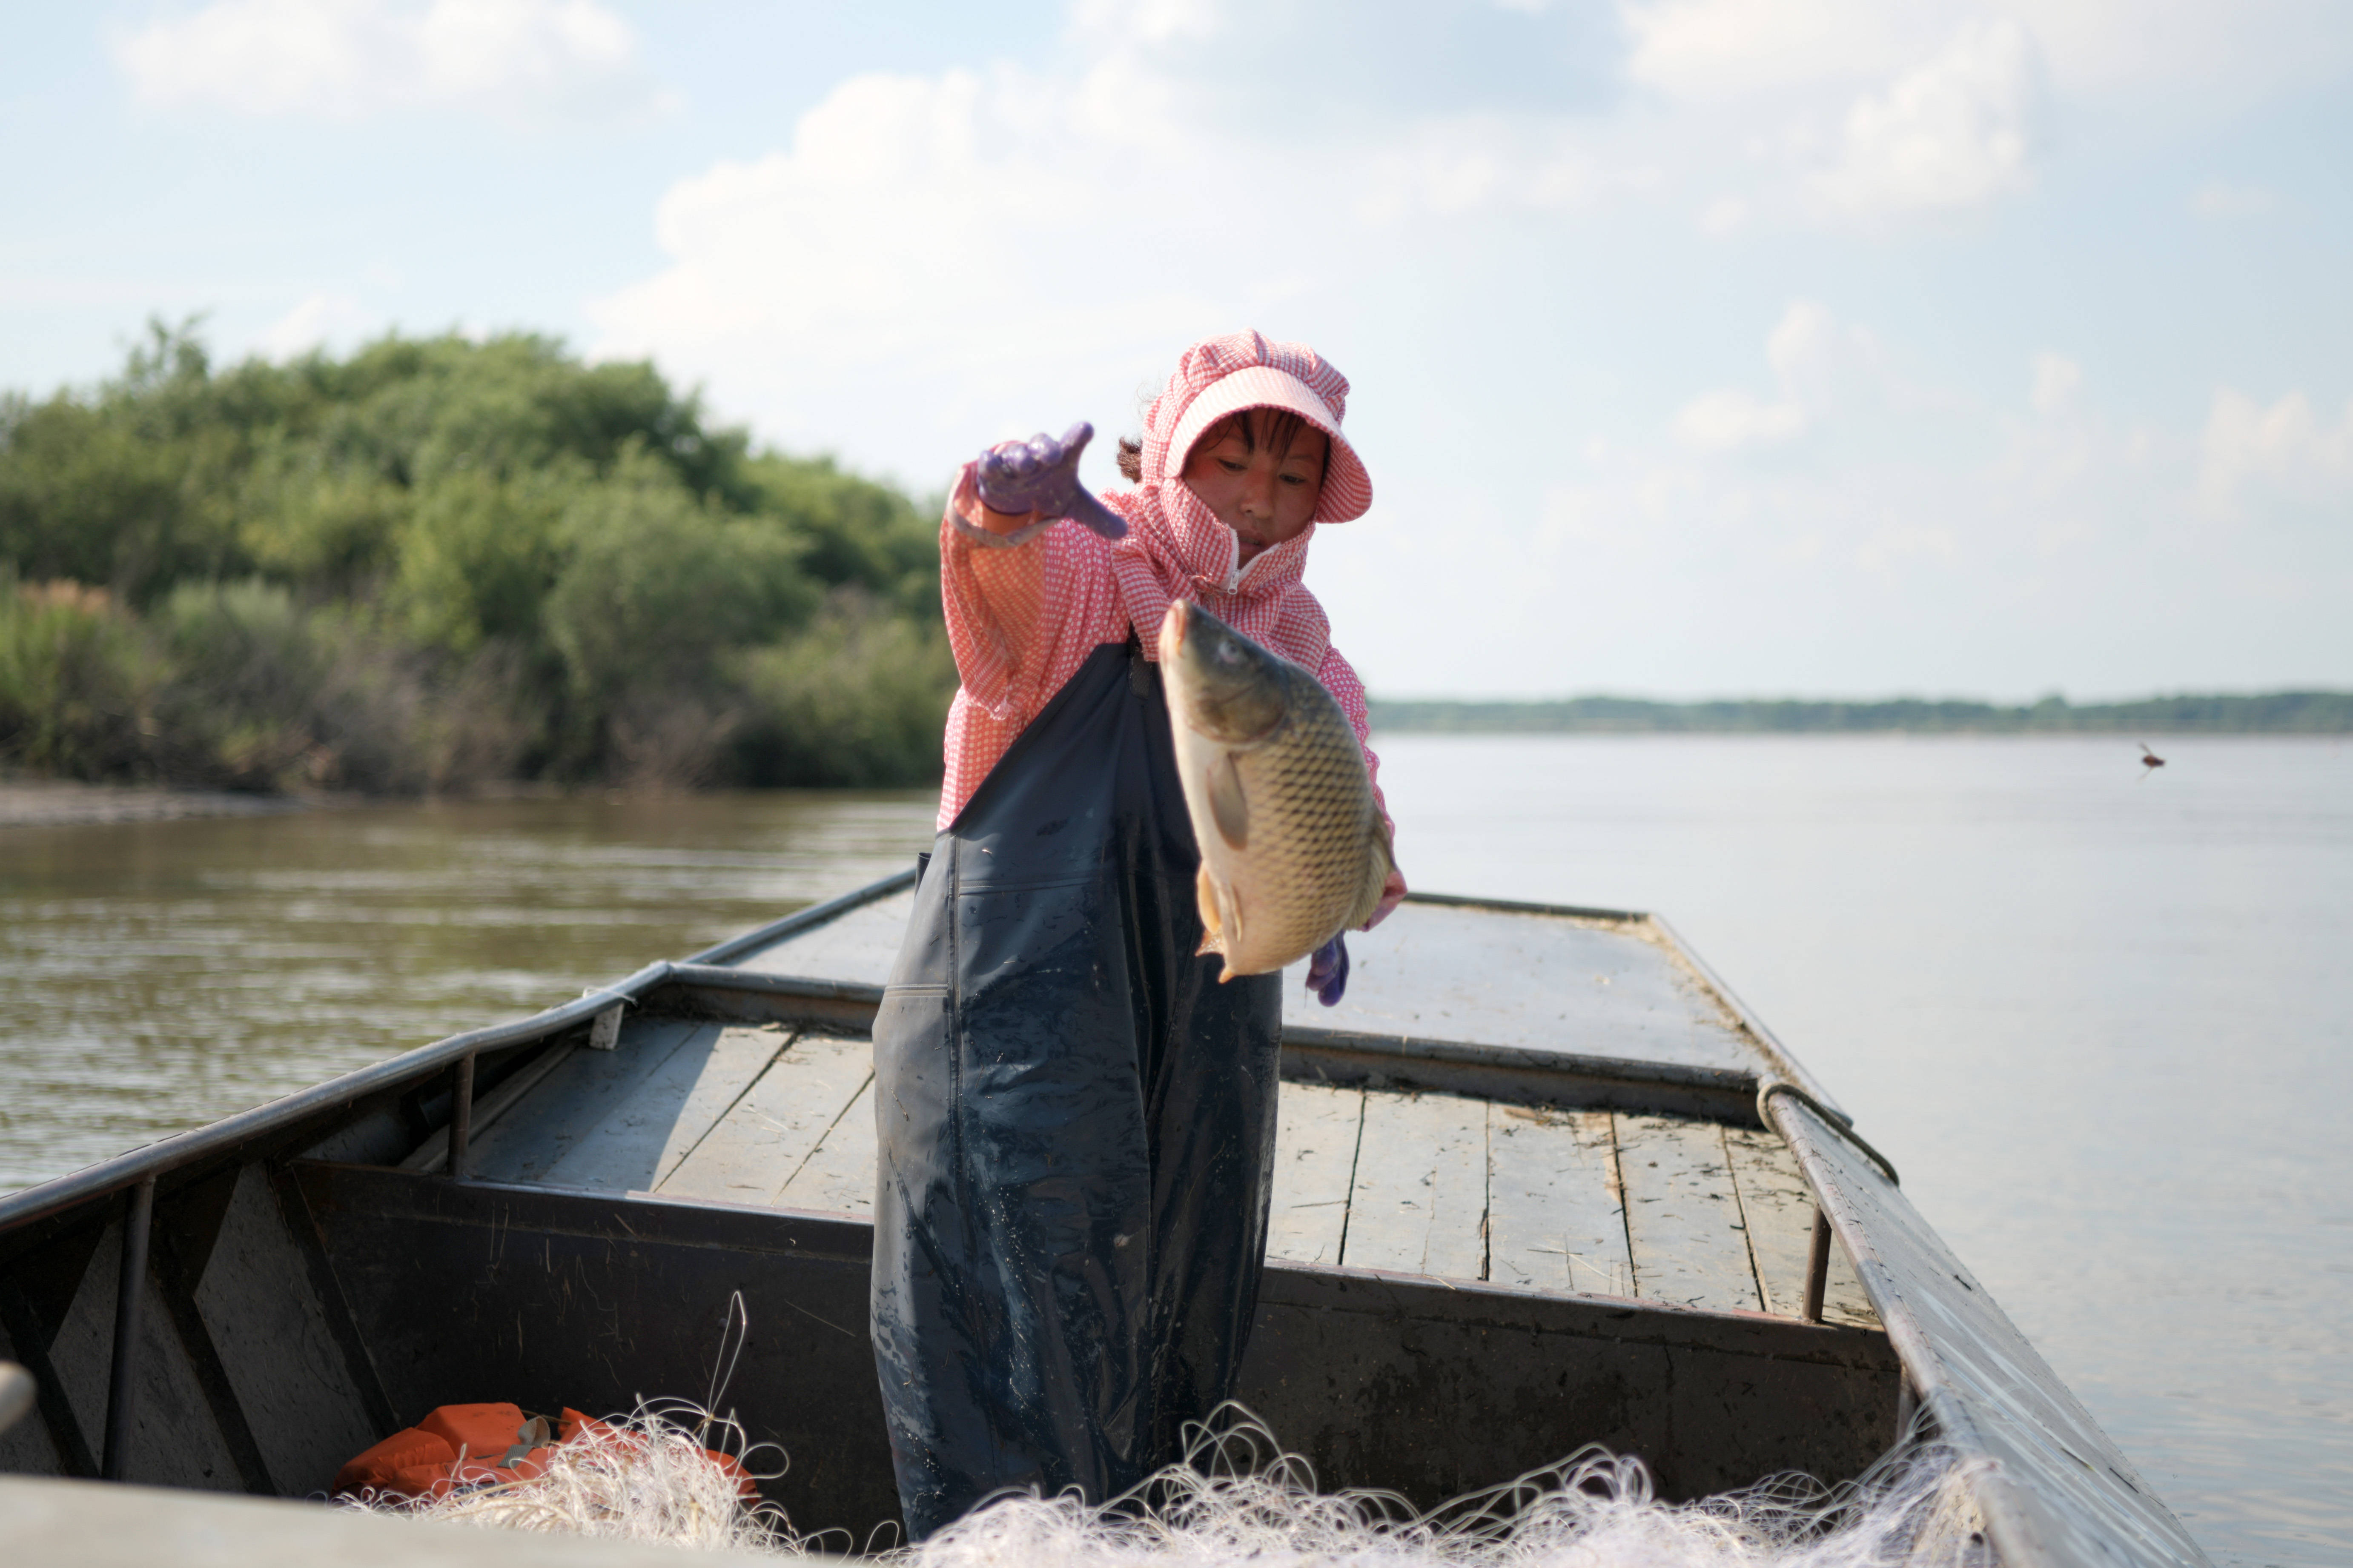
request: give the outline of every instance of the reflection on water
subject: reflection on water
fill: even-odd
[[[761,795],[373,805],[280,816],[0,830],[0,1191],[32,1183],[479,1024],[525,1014],[902,868],[929,841],[934,795]]]
[[[1426,889],[1662,910],[1818,1073],[1905,1171],[1906,1190],[2221,1563],[2333,1563],[2353,1535],[2353,1141],[2340,1131],[2353,1087],[2353,750],[2337,742],[2158,740],[2172,765],[2145,781],[2128,740],[1397,737],[1381,746],[1406,872]],[[0,1186],[38,1179],[475,1024],[526,1012],[902,867],[929,839],[930,795],[842,797],[752,795],[368,807],[271,818],[0,832]]]

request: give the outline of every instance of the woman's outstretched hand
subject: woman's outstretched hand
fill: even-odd
[[[1058,440],[1041,433],[1028,442],[1002,442],[981,455],[975,468],[979,500],[993,511],[1016,515],[1033,513],[1045,518],[1072,518],[1107,540],[1119,540],[1128,531],[1126,522],[1080,483],[1077,471],[1080,458],[1093,434],[1092,424],[1081,421]]]

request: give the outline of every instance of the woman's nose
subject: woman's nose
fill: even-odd
[[[1273,511],[1274,475],[1254,471],[1246,472],[1241,502],[1244,512],[1255,518],[1271,518]]]

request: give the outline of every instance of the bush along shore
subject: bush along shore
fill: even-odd
[[[1371,700],[1373,727],[1390,732],[1531,733],[1806,733],[1876,732],[2021,734],[2100,733],[2128,735],[2164,733],[2353,734],[2353,692],[2291,691],[2259,695],[2179,695],[2115,703],[2072,705],[2056,695],[2028,706],[2002,706],[1976,701],[1900,699],[1875,701],[1724,700],[1679,703],[1600,696],[1552,700],[1484,701]]]
[[[544,337],[385,339],[351,353],[215,368],[192,331],[155,326],[117,378],[89,393],[0,396],[0,770],[48,777],[251,791],[321,788],[423,793],[518,780],[628,785],[913,785],[938,779],[942,722],[956,680],[940,621],[934,515],[900,491],[813,460],[754,450],[742,429],[714,428],[649,364],[586,364]]]

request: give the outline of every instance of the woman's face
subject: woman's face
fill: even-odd
[[[1294,538],[1307,528],[1316,509],[1329,444],[1324,433],[1301,422],[1285,448],[1277,452],[1268,436],[1277,418],[1272,410],[1253,409],[1223,423],[1193,447],[1181,476],[1186,485],[1240,540],[1240,563],[1246,564],[1263,550]]]

